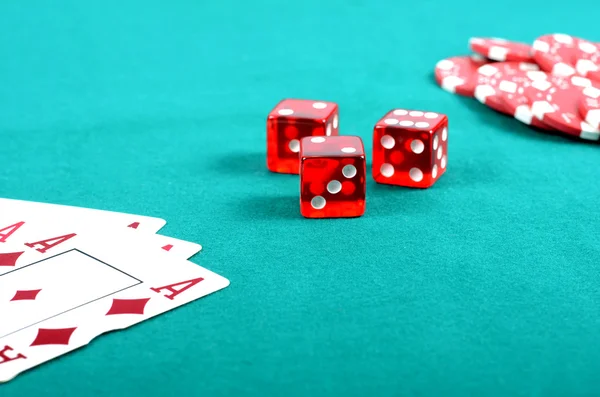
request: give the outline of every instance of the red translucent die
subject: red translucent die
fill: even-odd
[[[447,166],[448,130],[448,119],[446,115],[438,113],[413,110],[396,109],[385,115],[374,127],[373,140],[373,152],[372,175],[375,181],[379,183],[418,188],[427,188],[431,186],[445,173]]]
[[[366,164],[364,148],[362,141],[359,137],[351,136],[338,136],[320,137],[306,137],[301,140],[300,157],[300,203],[301,213],[304,217],[313,218],[356,217],[363,215],[365,210],[366,180]]]
[[[337,103],[312,100],[292,99],[284,99],[269,113],[267,123],[267,167],[271,172],[299,174],[299,159],[300,141],[303,137],[312,136],[325,136],[338,135],[339,120]]]

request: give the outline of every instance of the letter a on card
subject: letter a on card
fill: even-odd
[[[25,245],[31,248],[35,248],[37,246],[41,246],[40,248],[36,248],[36,250],[42,253],[46,252],[50,249],[68,240],[77,235],[74,233],[61,236],[47,239],[31,243],[25,243]]]
[[[168,285],[161,287],[155,288],[151,288],[152,291],[159,293],[163,290],[168,290],[172,295],[163,295],[167,298],[173,300],[176,296],[180,294],[202,281],[203,281],[203,277],[189,280]],[[178,289],[174,287],[180,287],[183,286],[183,288]]]
[[[5,363],[19,359],[27,359],[24,355],[19,353],[15,353],[11,347],[7,345],[1,350],[0,351],[0,365]],[[9,352],[13,354],[9,355]]]
[[[0,229],[0,242],[6,242],[9,237],[14,233],[22,226],[26,223],[22,221],[17,223],[13,225],[8,226],[2,229]]]

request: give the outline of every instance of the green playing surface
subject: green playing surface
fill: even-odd
[[[2,397],[48,395],[145,396],[451,396],[592,396],[600,390],[600,349],[599,146],[536,132],[471,100],[444,92],[432,80],[433,67],[440,58],[467,53],[470,35],[503,37],[530,42],[539,35],[561,31],[600,42],[597,26],[598,1],[576,0],[551,6],[544,0],[509,0],[490,2],[472,0],[386,1],[382,0],[54,1],[0,1],[0,196],[159,216],[169,221],[161,233],[203,244],[204,251],[191,260],[232,280],[229,288],[122,332],[102,336],[83,349],[29,371],[0,388]],[[448,171],[430,190],[414,190],[378,185],[368,176],[366,214],[358,219],[308,220],[299,215],[298,176],[269,174],[265,161],[265,124],[268,111],[285,96],[338,102],[341,132],[362,136],[370,162],[372,125],[389,109],[398,107],[446,113],[450,120]]]

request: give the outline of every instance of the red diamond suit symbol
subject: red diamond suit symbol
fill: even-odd
[[[15,266],[17,261],[19,258],[24,252],[22,251],[23,252],[2,253],[0,253],[0,266]]]
[[[35,300],[41,289],[36,289],[38,290],[20,290],[16,291],[15,296],[10,300],[12,301],[31,300]]]
[[[72,328],[52,329],[48,329],[40,328],[36,337],[31,346],[54,345],[68,345],[71,337],[73,333],[76,329],[76,326]]]
[[[113,299],[112,305],[110,309],[106,315],[131,314],[144,314],[144,310],[146,305],[150,298],[146,298],[142,299]]]

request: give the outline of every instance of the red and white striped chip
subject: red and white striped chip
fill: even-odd
[[[600,131],[596,128],[584,121],[579,112],[578,107],[582,92],[585,87],[593,86],[591,80],[578,76],[565,77],[557,76],[549,76],[548,80],[537,80],[532,82],[530,86],[523,90],[530,102],[533,115],[546,124],[566,134],[579,137],[588,140],[598,140],[600,137]]]
[[[531,85],[533,81],[540,80],[546,80],[550,75],[542,71],[521,71],[502,80],[498,83],[499,94],[508,113],[513,115],[514,118],[526,124],[540,129],[549,130],[554,130],[554,128],[550,127],[534,116],[531,108],[531,104],[524,92]]]
[[[477,55],[471,56],[460,56],[444,59],[437,62],[434,72],[436,81],[441,88],[449,92],[470,97],[474,95],[475,87],[477,83],[477,69],[489,61]]]
[[[533,50],[531,46],[525,43],[515,42],[499,38],[490,38],[473,37],[469,41],[470,48],[476,53],[493,60],[498,61],[505,61],[526,62],[533,63],[534,61],[532,55]]]
[[[513,115],[506,108],[500,94],[499,85],[502,80],[508,79],[524,71],[535,71],[540,69],[536,64],[520,62],[498,62],[484,65],[477,69],[478,78],[478,82],[475,88],[474,96],[482,103],[491,108],[502,113]]]
[[[594,86],[590,86],[583,89],[581,99],[579,103],[579,111],[584,120],[594,128],[600,129],[600,89]]]

